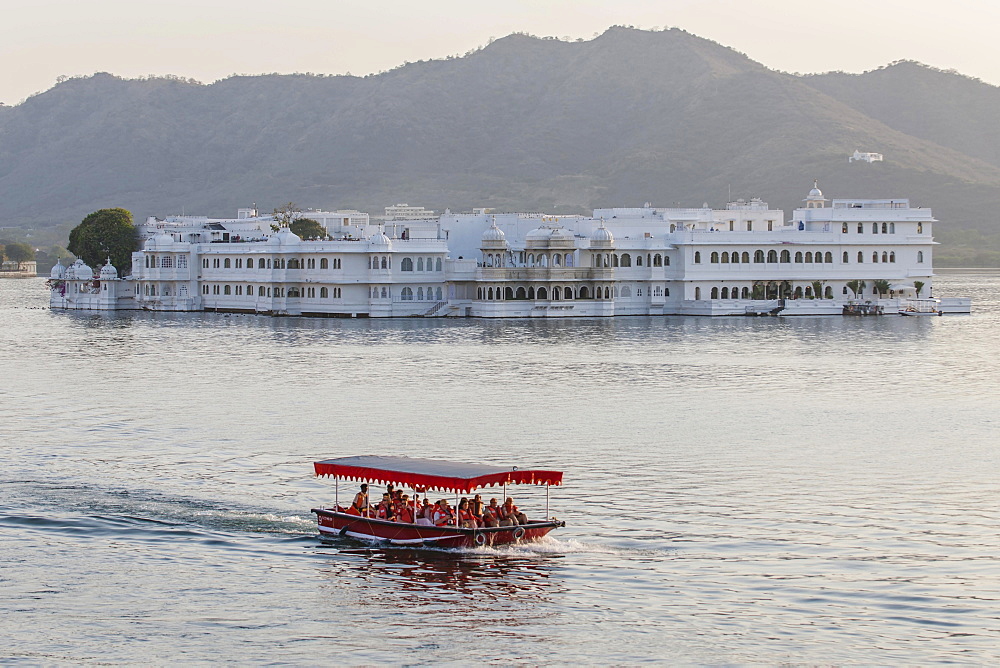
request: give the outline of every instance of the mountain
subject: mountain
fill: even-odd
[[[475,206],[577,213],[595,206],[724,204],[728,196],[758,196],[790,212],[817,178],[828,197],[908,197],[917,205],[934,207],[944,262],[1000,263],[1000,228],[983,213],[1000,202],[1000,131],[991,124],[1000,105],[1000,89],[969,78],[905,62],[862,75],[830,74],[803,77],[773,71],[733,50],[677,29],[658,33],[614,27],[590,42],[567,42],[513,34],[461,58],[415,63],[369,77],[299,75],[234,77],[208,85],[175,78],[126,80],[107,74],[67,80],[15,107],[0,108],[0,226],[30,227],[57,242],[90,211],[109,206],[129,207],[139,218],[182,211],[226,215],[255,201],[264,210],[292,200],[303,207],[351,207],[374,212],[398,200],[457,211]],[[854,149],[884,153],[883,164],[847,163]]]

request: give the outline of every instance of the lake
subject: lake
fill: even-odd
[[[839,318],[651,317],[541,321],[305,319],[212,314],[50,312],[43,279],[0,281],[0,612],[4,663],[515,663],[997,663],[1000,652],[1000,272],[945,270],[936,282],[935,296],[972,296],[972,316]],[[539,544],[461,552],[397,549],[318,539],[310,508],[333,503],[333,481],[312,477],[313,460],[357,454],[392,454],[563,469],[566,485],[552,490],[553,513],[568,524]],[[521,508],[544,510],[544,489],[514,488]],[[341,483],[342,499],[356,485]]]

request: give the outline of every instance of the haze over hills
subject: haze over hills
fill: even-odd
[[[728,196],[758,196],[790,213],[818,177],[827,197],[909,197],[914,204],[934,208],[940,261],[1000,265],[1000,229],[987,213],[1000,203],[1000,89],[963,76],[905,62],[861,75],[831,74],[799,76],[773,71],[726,47],[679,30],[653,32],[614,27],[592,41],[572,43],[513,34],[462,58],[416,63],[368,78],[301,75],[234,77],[208,85],[177,79],[123,80],[107,74],[67,80],[17,106],[0,109],[0,226],[35,227],[36,237],[58,241],[89,212],[108,205],[130,208],[138,218],[181,212],[229,215],[254,201],[265,211],[292,200],[303,207],[349,207],[376,212],[395,201],[460,211],[474,206],[570,213],[601,206],[724,204]],[[884,153],[884,163],[849,164],[846,157],[856,149]]]

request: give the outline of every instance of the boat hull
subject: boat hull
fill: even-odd
[[[500,527],[487,527],[474,529],[428,526],[394,522],[369,518],[328,509],[311,509],[317,515],[318,527],[321,535],[329,537],[346,537],[364,541],[382,541],[393,545],[413,547],[470,548],[521,543],[537,540],[548,534],[552,529],[564,526],[564,521],[533,522],[522,526]]]

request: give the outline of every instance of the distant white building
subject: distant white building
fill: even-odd
[[[849,162],[865,162],[870,163],[883,161],[883,156],[881,153],[869,152],[861,152],[857,149],[849,158]]]
[[[411,206],[405,203],[401,203],[391,206],[385,207],[385,214],[383,220],[390,221],[416,220],[434,218],[436,213],[419,206]]]
[[[337,317],[468,316],[492,318],[691,314],[696,315],[741,315],[768,311],[794,315],[840,314],[848,303],[861,300],[883,305],[889,313],[905,298],[932,294],[933,217],[929,209],[912,207],[907,199],[834,199],[830,204],[816,184],[789,220],[758,198],[731,202],[724,209],[644,207],[596,209],[591,216],[559,216],[536,213],[491,213],[484,209],[430,218],[331,227],[329,240],[302,240],[286,228],[272,234],[269,221],[257,218],[239,220],[248,227],[229,229],[230,222],[195,218],[155,220],[155,232],[134,255],[130,278],[120,282],[131,287],[130,295],[116,306],[105,298],[95,308],[137,308],[177,311],[212,311]],[[64,298],[77,295],[74,280],[84,290],[101,290],[93,278],[56,279],[54,267],[53,308],[70,308]],[[969,300],[953,300],[944,310],[969,311]],[[86,276],[87,268],[76,268],[72,276]]]

